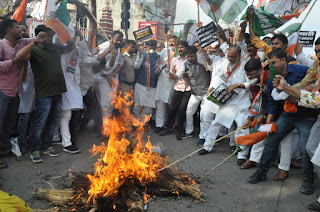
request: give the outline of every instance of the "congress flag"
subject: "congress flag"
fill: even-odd
[[[71,19],[70,15],[67,9],[67,6],[68,0],[63,0],[60,4],[59,6],[52,17],[48,18],[46,22],[46,26],[54,30],[58,37],[62,45],[63,44],[64,44],[71,39],[74,35],[75,34],[72,20]]]
[[[12,19],[16,20],[19,23],[21,23],[24,17],[26,9],[28,2],[27,0],[23,0],[20,4],[16,11],[14,13]]]

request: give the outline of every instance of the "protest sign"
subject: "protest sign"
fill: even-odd
[[[224,106],[228,104],[230,102],[238,95],[235,91],[231,91],[230,93],[226,91],[227,85],[225,82],[222,82],[220,85],[211,92],[210,93],[207,97],[207,99],[211,101],[220,106]]]
[[[299,31],[299,42],[305,47],[313,47],[314,39],[315,41],[316,31]]]
[[[148,27],[141,28],[136,31],[133,32],[134,38],[139,42],[143,42],[152,38],[153,37],[153,33],[151,28],[150,26],[146,26]]]
[[[214,42],[218,40],[217,37],[216,33],[217,29],[216,25],[212,22],[207,25],[202,27],[201,27],[198,29],[197,30],[198,37],[200,41],[201,47],[204,48],[208,46]]]

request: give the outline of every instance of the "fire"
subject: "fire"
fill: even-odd
[[[99,146],[94,145],[90,151],[95,155],[100,154],[100,157],[94,166],[95,168],[93,175],[86,175],[90,181],[89,197],[88,201],[92,199],[94,200],[99,197],[106,197],[117,193],[118,188],[129,178],[135,178],[139,180],[142,185],[156,180],[159,173],[157,170],[163,167],[167,164],[168,158],[161,157],[158,153],[152,152],[153,146],[149,140],[146,142],[143,140],[144,128],[145,123],[137,121],[131,114],[129,109],[133,102],[134,101],[128,101],[131,97],[132,93],[124,96],[125,97],[121,97],[121,93],[117,94],[115,90],[111,96],[114,108],[119,111],[119,115],[107,117],[103,121],[103,127],[102,132],[108,139]],[[132,134],[132,126],[134,126],[136,130]]]

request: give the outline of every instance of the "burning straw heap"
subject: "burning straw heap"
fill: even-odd
[[[143,211],[143,205],[148,202],[149,195],[159,195],[163,196],[181,194],[187,194],[199,201],[205,201],[200,197],[204,194],[200,191],[199,185],[189,178],[187,174],[177,172],[172,169],[166,169],[160,172],[156,171],[167,165],[169,159],[166,157],[161,157],[158,153],[153,151],[154,147],[148,139],[147,143],[143,140],[144,128],[145,123],[137,121],[130,113],[129,107],[133,104],[129,100],[132,95],[127,95],[123,97],[120,94],[116,96],[114,91],[113,100],[113,104],[116,111],[112,116],[104,119],[103,124],[103,132],[107,142],[103,142],[101,146],[94,145],[90,151],[95,155],[100,155],[100,157],[94,166],[95,169],[93,174],[83,174],[75,173],[71,180],[74,194],[72,198],[65,194],[67,200],[63,205],[69,205],[73,210],[76,204],[78,212],[82,208],[84,212],[90,207],[94,206],[98,211],[110,211],[114,210],[121,211]],[[38,195],[50,200],[42,191],[42,195]]]

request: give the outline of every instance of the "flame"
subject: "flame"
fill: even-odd
[[[90,181],[89,197],[88,201],[92,199],[94,200],[98,197],[106,197],[117,192],[118,188],[125,182],[125,179],[132,178],[138,179],[142,185],[156,180],[159,173],[157,170],[163,167],[167,164],[168,158],[162,157],[157,153],[151,151],[154,147],[148,139],[147,143],[143,140],[144,128],[145,122],[149,120],[147,116],[144,122],[140,122],[133,117],[130,112],[130,107],[134,101],[131,100],[132,92],[124,95],[123,98],[121,93],[117,94],[114,90],[111,95],[114,108],[118,110],[120,115],[106,117],[103,121],[102,133],[108,138],[107,142],[103,142],[101,146],[94,145],[90,151],[95,155],[100,154],[100,157],[94,166],[95,168],[93,175],[86,175]],[[132,125],[137,129],[132,134]],[[128,153],[128,146],[132,148],[132,152]],[[130,134],[131,144],[128,138],[128,134]]]

